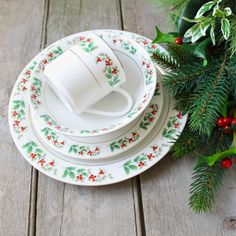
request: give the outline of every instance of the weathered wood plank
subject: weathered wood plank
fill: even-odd
[[[76,235],[99,235],[109,236],[116,235],[140,235],[140,228],[136,229],[135,204],[132,185],[132,181],[127,181],[123,183],[111,186],[94,188],[88,187],[78,187],[57,182],[39,173],[38,184],[37,222],[36,231],[37,235]],[[99,0],[74,1],[72,0],[52,0],[50,6],[47,39],[48,44],[66,35],[85,30],[99,28],[121,28],[121,24],[119,8],[119,1]]]
[[[11,138],[8,126],[7,111],[8,113],[8,103],[12,88],[18,75],[22,69],[28,62],[40,49],[41,34],[44,9],[44,2],[35,0],[13,1],[1,0],[0,6],[0,42],[1,46],[0,55],[0,99],[1,103],[0,108],[0,148],[1,154],[0,177],[0,235],[28,235],[28,229],[30,213],[31,180],[32,168],[21,156],[17,150]]]
[[[218,197],[215,205],[211,214],[205,214],[197,215],[188,209],[188,191],[192,173],[193,161],[191,158],[179,161],[174,161],[168,154],[162,161],[141,176],[141,188],[146,231],[146,236],[166,235],[170,236],[174,235],[183,236],[189,235],[194,236],[208,235],[206,236],[225,235],[235,235],[236,231],[236,202],[236,188],[235,181],[236,173],[235,168],[229,171],[226,178],[225,184]],[[122,0],[122,10],[123,15],[124,29],[140,33],[152,38],[155,36],[154,27],[156,24],[163,30],[168,30],[168,10],[159,8],[149,4],[141,0]]]

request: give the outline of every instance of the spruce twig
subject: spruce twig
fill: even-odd
[[[193,182],[190,186],[190,192],[189,205],[192,210],[197,213],[206,212],[206,211],[210,211],[215,198],[216,193],[220,188],[223,182],[224,173],[224,169],[221,166],[219,161],[212,166],[209,166],[205,163],[195,168],[194,173],[192,178]]]

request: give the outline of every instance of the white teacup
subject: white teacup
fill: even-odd
[[[67,108],[71,111],[79,114],[85,112],[108,116],[121,116],[127,113],[132,108],[132,98],[127,92],[120,87],[120,85],[126,82],[126,77],[123,69],[118,59],[106,42],[94,33],[89,32],[78,38],[75,44],[67,50],[60,56],[45,67],[45,75],[49,84]],[[118,92],[126,98],[127,102],[126,108],[122,111],[112,112],[99,110],[91,107],[94,104],[113,91]]]

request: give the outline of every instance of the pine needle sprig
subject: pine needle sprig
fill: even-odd
[[[214,202],[216,193],[220,188],[220,186],[223,184],[224,170],[221,166],[219,161],[212,166],[208,166],[207,163],[203,163],[203,164],[195,168],[194,173],[192,178],[193,182],[190,186],[190,192],[189,205],[192,210],[197,213],[206,212],[211,210],[213,202]]]
[[[171,151],[176,159],[179,159],[183,157],[187,154],[199,148],[199,147],[202,143],[206,142],[206,138],[205,138],[201,135],[199,135],[195,132],[191,131],[191,130],[187,125],[181,134],[175,141],[175,143],[171,150]]]
[[[225,68],[226,57],[224,57],[223,62],[219,66],[218,70],[212,69],[214,71],[205,78],[203,83],[199,83],[196,89],[193,94],[192,98],[194,101],[189,110],[190,116],[190,126],[193,131],[197,131],[201,134],[204,134],[210,136],[214,127],[222,107],[229,93],[229,85]]]
[[[195,89],[197,83],[208,74],[209,74],[212,69],[208,67],[204,67],[201,63],[193,62],[193,64],[189,64],[183,65],[175,70],[171,71],[168,72],[163,78],[163,85],[167,90],[169,92],[175,96],[179,94],[186,93],[190,94],[189,93]]]
[[[197,57],[193,55],[193,53],[190,48],[189,45],[181,44],[183,45],[173,44],[169,44],[168,47],[168,51],[171,56],[178,62],[180,66],[184,65],[189,64],[194,61],[199,63],[200,64],[201,64],[201,60]]]
[[[157,52],[153,54],[152,57],[153,60],[164,69],[167,70],[171,70],[176,69],[179,65],[175,59],[171,56],[167,54],[158,52]]]

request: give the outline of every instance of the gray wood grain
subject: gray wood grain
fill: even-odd
[[[129,181],[111,186],[101,187],[79,187],[57,182],[43,175],[39,174],[38,183],[36,230],[36,235],[69,235],[71,236],[84,235],[88,236],[93,235],[98,236],[102,235],[107,236],[120,235],[124,236],[129,235],[140,235],[141,230],[139,224],[136,228],[137,217],[135,213],[138,214],[137,197],[135,193],[136,185]],[[73,33],[90,29],[101,28],[121,28],[121,23],[119,5],[118,1],[101,0],[71,1],[55,0],[50,2],[47,29],[47,43],[49,44],[58,39]]]
[[[0,45],[1,43],[0,57],[0,142],[1,162],[0,167],[0,235],[7,235],[11,236],[28,234],[29,218],[30,218],[31,180],[32,168],[20,155],[15,146],[10,135],[7,116],[8,108],[8,103],[12,88],[18,75],[22,69],[28,62],[40,49],[41,31],[43,19],[44,6],[42,1],[32,0],[18,1],[13,1],[1,0],[0,7]]]
[[[191,179],[193,164],[193,159],[189,157],[184,160],[178,161],[174,161],[170,155],[167,155],[162,161],[141,176],[141,184],[142,200],[144,215],[146,235],[149,236],[165,235],[172,236],[172,235],[185,236],[189,235],[194,236],[201,236],[205,235],[209,236],[232,235],[236,235],[236,187],[235,180],[236,174],[235,167],[228,171],[225,179],[225,183],[217,199],[211,214],[205,214],[197,215],[188,209],[188,192]],[[168,9],[159,8],[149,4],[141,0],[122,0],[122,9],[124,29],[140,33],[152,38],[155,36],[154,25],[158,25],[163,30],[168,31]]]

